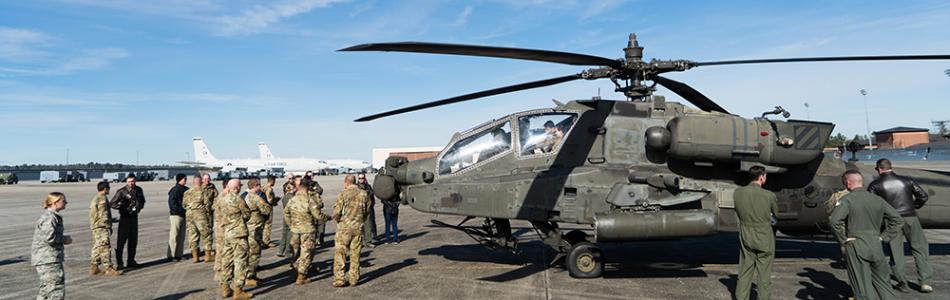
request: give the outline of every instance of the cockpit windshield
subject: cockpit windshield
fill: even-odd
[[[574,123],[576,115],[572,113],[545,113],[541,114],[522,116],[518,118],[520,135],[521,155],[529,155],[549,153],[554,152],[561,143],[566,133],[570,130]]]
[[[512,131],[510,122],[506,122],[486,128],[479,132],[456,142],[442,157],[439,162],[439,171],[440,175],[455,173],[479,162],[485,161],[491,158],[511,149],[512,137]]]

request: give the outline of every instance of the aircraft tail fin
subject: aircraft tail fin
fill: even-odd
[[[201,137],[194,137],[193,140],[195,159],[196,162],[205,162],[217,160],[210,151],[205,143]]]
[[[267,145],[263,142],[259,142],[258,145],[259,149],[259,153],[260,159],[272,159],[275,157],[274,156]]]

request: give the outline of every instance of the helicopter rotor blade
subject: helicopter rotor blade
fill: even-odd
[[[544,50],[487,46],[420,42],[396,42],[392,43],[374,43],[358,45],[338,50],[339,51],[383,51],[406,52],[475,56],[516,59],[559,63],[571,65],[600,66],[606,66],[618,69],[623,68],[623,63],[617,60],[596,56],[574,53]]]
[[[851,61],[882,61],[905,60],[941,60],[950,59],[950,55],[893,55],[889,56],[851,56],[829,57],[809,57],[789,58],[767,59],[735,60],[699,62],[691,62],[690,67],[724,65],[747,64],[774,63],[807,62]]]
[[[660,76],[655,76],[652,80],[658,84],[667,88],[704,111],[714,111],[729,114],[729,112],[701,93],[688,85],[684,83]]]
[[[357,122],[363,122],[385,117],[439,106],[457,103],[469,100],[490,96],[540,87],[548,86],[575,80],[584,78],[579,74],[570,75],[519,84],[492,89],[468,94],[444,99],[412,106],[407,107],[385,112],[363,117],[355,120]]]

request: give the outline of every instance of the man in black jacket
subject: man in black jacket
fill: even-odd
[[[876,164],[876,169],[881,176],[869,185],[868,191],[885,199],[903,218],[905,222],[901,230],[901,235],[891,240],[889,244],[891,252],[892,273],[898,282],[896,289],[902,292],[908,292],[907,281],[904,272],[904,239],[909,242],[916,265],[919,278],[920,290],[926,293],[932,292],[933,288],[929,284],[933,270],[928,260],[929,252],[929,246],[921,226],[916,210],[922,207],[928,199],[928,195],[913,179],[895,174],[892,170],[892,163],[887,159],[879,159]]]
[[[144,208],[145,202],[144,193],[141,187],[136,186],[136,179],[135,175],[130,173],[126,179],[126,185],[116,191],[111,202],[112,208],[118,210],[120,215],[119,221],[116,252],[116,260],[118,268],[123,268],[123,249],[128,242],[128,258],[126,266],[131,267],[135,267],[139,266],[135,260],[138,232],[138,214]]]
[[[187,179],[185,174],[180,173],[176,175],[176,185],[170,189],[168,193],[168,205],[170,214],[169,219],[170,224],[169,231],[168,247],[166,253],[166,257],[169,262],[173,260],[180,261],[182,257],[184,249],[185,223],[185,219],[186,211],[183,206],[183,201],[184,193],[189,189],[185,186]]]
[[[369,200],[369,205],[362,231],[363,237],[362,246],[366,248],[376,248],[374,243],[377,239],[377,232],[375,216],[375,194],[373,188],[367,181],[366,174],[364,173],[359,173],[357,177],[357,187],[363,190],[367,193]]]

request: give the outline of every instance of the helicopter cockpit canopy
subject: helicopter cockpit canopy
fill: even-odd
[[[541,154],[555,152],[566,134],[570,131],[576,119],[576,113],[544,113],[528,115],[518,117],[519,131],[520,152],[522,156]]]
[[[454,173],[466,169],[475,164],[486,161],[499,155],[511,149],[512,141],[512,131],[510,121],[505,122],[480,128],[454,143],[442,156],[439,161],[439,174],[444,175]]]

